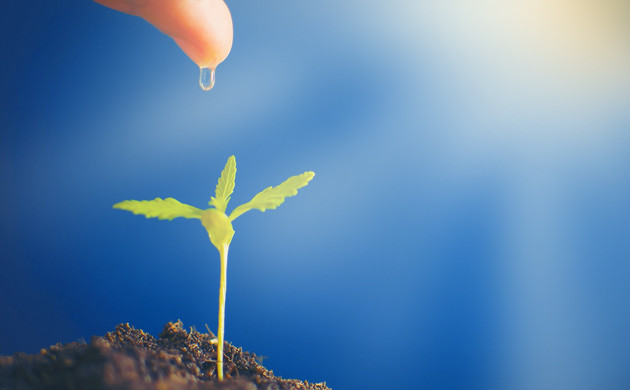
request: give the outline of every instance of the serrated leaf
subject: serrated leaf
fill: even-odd
[[[234,190],[235,186],[236,165],[234,156],[232,154],[229,158],[222,172],[215,189],[215,196],[211,198],[209,204],[221,212],[225,212],[227,205]]]
[[[136,214],[140,214],[145,216],[148,218],[154,218],[170,220],[179,217],[192,219],[193,218],[200,219],[203,212],[203,210],[197,208],[180,202],[173,198],[170,197],[165,199],[157,198],[153,200],[144,200],[140,201],[136,200],[127,200],[116,204],[112,207],[119,209],[130,211]]]
[[[291,177],[276,187],[268,187],[253,197],[249,202],[235,208],[229,216],[230,221],[232,221],[244,213],[253,209],[257,209],[264,212],[267,209],[274,209],[284,202],[285,198],[293,196],[297,194],[297,190],[307,185],[314,176],[313,172],[308,171],[302,174]]]

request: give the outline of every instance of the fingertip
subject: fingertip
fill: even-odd
[[[199,10],[200,12],[193,15],[188,15],[189,21],[189,30],[184,34],[173,36],[173,38],[180,47],[199,67],[204,68],[204,67],[215,68],[226,59],[230,52],[233,42],[233,24],[230,12],[223,0],[206,0],[205,5]]]
[[[231,50],[233,39],[233,27],[231,15],[226,3],[222,0],[94,0],[98,3],[116,10],[141,17],[172,38],[189,57],[201,68],[215,68],[227,57]]]

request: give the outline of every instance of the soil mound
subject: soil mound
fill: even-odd
[[[19,353],[6,357],[0,356],[0,389],[122,390],[258,390],[331,390],[323,383],[312,383],[278,377],[258,363],[259,359],[255,354],[247,352],[226,342],[224,349],[224,382],[218,382],[216,374],[216,347],[210,342],[215,336],[210,332],[200,333],[193,329],[187,332],[180,321],[166,323],[158,339],[143,331],[135,329],[128,324],[121,324],[103,337],[93,336],[89,343],[81,342],[54,345],[33,355]]]

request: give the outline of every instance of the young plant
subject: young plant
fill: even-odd
[[[307,185],[314,176],[313,172],[307,171],[302,174],[291,177],[276,187],[268,187],[253,197],[250,201],[235,208],[228,216],[225,211],[234,189],[236,169],[235,156],[230,156],[222,172],[215,189],[215,195],[209,202],[210,208],[203,210],[180,202],[173,198],[146,200],[128,200],[115,204],[114,208],[131,211],[135,214],[141,214],[149,218],[154,218],[170,220],[179,217],[191,219],[199,219],[207,231],[211,242],[218,249],[220,256],[220,282],[218,324],[217,347],[217,374],[219,380],[223,380],[224,317],[225,313],[227,260],[229,247],[234,234],[232,223],[237,217],[250,210],[257,209],[263,212],[267,209],[274,209],[284,202],[285,198],[297,195],[297,190]]]

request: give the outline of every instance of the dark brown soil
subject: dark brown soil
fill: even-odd
[[[158,339],[127,324],[118,325],[114,332],[109,332],[103,337],[93,336],[89,343],[75,342],[63,345],[59,344],[41,350],[39,354],[30,355],[19,353],[9,357],[0,357],[0,389],[13,389],[122,390],[281,390],[297,389],[314,390],[331,390],[323,383],[314,384],[297,380],[284,379],[274,376],[272,372],[259,365],[255,354],[249,353],[226,342],[225,347],[224,369],[226,380],[218,382],[216,375],[216,350],[210,339],[215,337],[210,333],[200,333],[192,329],[188,333],[183,327],[182,322],[167,323]]]

